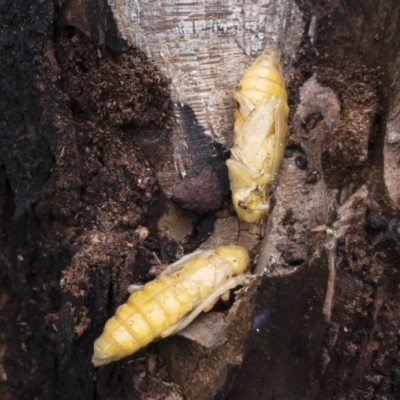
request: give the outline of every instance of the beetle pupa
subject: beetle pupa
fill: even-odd
[[[247,252],[243,247],[232,245],[219,247],[213,250],[203,251],[199,250],[183,257],[168,267],[159,277],[140,288],[134,287],[131,294],[126,303],[118,307],[114,316],[107,321],[103,332],[94,344],[94,353],[92,361],[96,367],[122,358],[132,354],[155,339],[172,335],[185,327],[202,311],[209,311],[220,297],[227,299],[230,289],[242,284],[244,276],[243,272],[249,263],[249,257]]]
[[[269,203],[268,196],[284,155],[288,130],[287,121],[289,109],[287,103],[287,95],[284,84],[284,80],[280,72],[280,65],[278,51],[275,46],[270,46],[263,52],[245,72],[234,95],[237,106],[235,113],[234,142],[231,152],[231,157],[227,162],[233,203],[239,219],[249,223],[257,223],[269,210]]]

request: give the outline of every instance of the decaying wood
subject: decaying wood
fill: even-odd
[[[319,399],[323,398],[388,399],[400,398],[399,348],[400,270],[399,164],[398,160],[400,19],[398,2],[287,0],[231,2],[155,2],[122,0],[50,1],[19,0],[1,3],[0,78],[0,205],[1,251],[0,391],[1,398],[152,399]],[[236,241],[251,250],[257,278],[250,279],[232,304],[219,304],[213,314],[205,315],[179,335],[158,342],[127,359],[95,371],[90,362],[94,340],[117,305],[125,299],[127,283],[143,283],[170,262],[200,246],[214,246]],[[289,146],[273,193],[272,212],[264,227],[237,223],[228,203],[224,146],[229,144],[233,120],[233,92],[246,66],[272,41],[281,51],[291,110]]]
[[[386,125],[386,137],[384,145],[384,174],[385,184],[394,207],[400,208],[400,167],[399,169],[400,161],[400,114],[397,110],[398,106],[396,103],[392,108],[395,112],[390,114]]]
[[[249,327],[249,316],[253,305],[249,300],[254,293],[255,287],[240,295],[241,299],[237,301],[231,310],[227,319],[221,318],[221,313],[206,315],[196,322],[194,326],[189,328],[189,331],[184,331],[179,335],[173,336],[160,343],[160,353],[163,357],[173,380],[179,384],[186,398],[205,400],[219,395],[224,397],[229,389],[230,381],[235,375],[243,360],[244,347],[250,338],[251,331],[247,328],[244,335],[243,326]],[[205,339],[201,337],[201,332],[206,332],[214,338]]]
[[[211,249],[221,245],[226,245],[230,243],[238,244],[239,234],[239,222],[235,217],[229,216],[230,217],[220,218],[215,222],[213,231],[211,235],[200,247],[202,249]]]
[[[167,202],[167,210],[161,217],[158,221],[158,231],[161,238],[169,240],[173,240],[177,242],[182,244],[186,243],[189,239],[193,231],[193,225],[189,218],[186,217],[182,211],[171,202]]]
[[[225,169],[222,165],[221,156],[211,143],[210,137],[225,145],[230,143],[233,123],[232,116],[234,105],[232,94],[248,64],[270,43],[278,43],[285,66],[284,73],[288,77],[292,70],[304,23],[294,0],[264,2],[260,1],[237,4],[233,2],[222,3],[217,1],[205,4],[201,1],[189,3],[168,0],[157,4],[145,1],[110,0],[109,4],[122,37],[130,44],[143,50],[152,62],[160,68],[171,81],[171,98],[176,119],[173,129],[173,157],[166,163],[158,166],[158,175],[162,189],[167,196],[179,202],[185,207],[200,213],[212,211],[220,207],[222,198],[228,191]],[[87,32],[91,31],[88,5],[78,5],[68,0],[62,7],[66,21]],[[192,195],[193,187],[202,188],[196,196],[209,194],[203,200]],[[214,196],[214,203],[209,197]],[[204,206],[196,204],[196,200]]]
[[[307,237],[312,229],[329,221],[329,213],[333,212],[337,190],[329,188],[323,178],[323,170],[321,158],[324,146],[326,147],[330,132],[334,131],[340,118],[340,105],[336,95],[332,89],[321,86],[314,75],[300,88],[300,102],[293,118],[295,139],[300,144],[302,152],[296,149],[290,152],[284,160],[279,176],[279,183],[275,191],[276,205],[268,219],[259,259],[257,265],[256,272],[261,273],[267,268],[270,272],[277,266],[282,265],[282,252],[278,250],[277,245],[283,245],[290,242],[309,246]],[[308,169],[299,169],[295,164],[296,157],[303,155],[308,161]],[[319,122],[304,129],[307,119],[312,115],[320,117]],[[288,273],[288,268],[280,268],[273,273]]]
[[[230,216],[226,217],[221,217],[216,220],[213,231],[209,238],[201,244],[200,249],[211,249],[222,245],[237,244],[246,248],[249,252],[252,259],[258,254],[259,247],[263,230],[263,225],[248,224],[240,221],[235,217]]]
[[[336,272],[336,260],[338,256],[338,249],[340,241],[345,239],[345,237],[352,226],[362,223],[366,213],[366,200],[368,193],[366,186],[363,186],[342,205],[337,209],[337,219],[332,225],[332,229],[328,228],[328,236],[326,246],[329,275],[325,300],[323,308],[323,313],[325,318],[328,323],[332,322],[331,318],[333,306],[335,290]]]

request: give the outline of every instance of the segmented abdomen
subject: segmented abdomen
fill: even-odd
[[[200,287],[196,287],[191,280],[180,276],[165,276],[144,286],[143,290],[133,293],[125,304],[121,305],[117,310],[115,316],[106,323],[103,334],[94,345],[100,347],[102,352],[113,354],[113,358],[118,359],[135,352],[159,336],[164,330],[178,322],[179,319],[189,312],[200,299]]]
[[[234,114],[235,120],[234,133],[238,134],[247,118],[242,115],[243,110],[241,106],[241,95],[249,100],[254,108],[258,106],[264,100],[269,98],[274,95],[281,99],[283,103],[286,115],[288,114],[287,97],[284,80],[280,72],[280,65],[278,51],[275,46],[270,46],[263,52],[245,72],[234,95],[234,98],[238,105]]]

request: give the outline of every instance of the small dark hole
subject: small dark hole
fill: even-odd
[[[302,170],[306,170],[308,166],[308,161],[306,157],[302,155],[300,155],[295,158],[295,164],[298,168]]]

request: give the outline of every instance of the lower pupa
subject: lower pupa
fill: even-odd
[[[139,288],[135,286],[131,289],[132,293],[127,302],[118,308],[114,316],[107,321],[103,333],[94,343],[94,353],[92,361],[96,367],[122,358],[132,354],[155,339],[172,335],[185,327],[202,311],[209,311],[221,296],[225,301],[229,296],[229,290],[243,283],[244,272],[249,262],[248,252],[240,246],[231,245],[219,247],[213,250],[197,251],[184,257],[172,264],[156,279]]]
[[[284,154],[288,132],[287,121],[288,113],[287,96],[284,84],[284,80],[280,72],[280,66],[278,52],[276,46],[269,46],[246,71],[234,96],[237,106],[235,113],[234,142],[231,152],[231,157],[227,162],[233,203],[237,214],[240,219],[249,223],[257,223],[269,210],[269,201],[268,196],[281,163]]]

